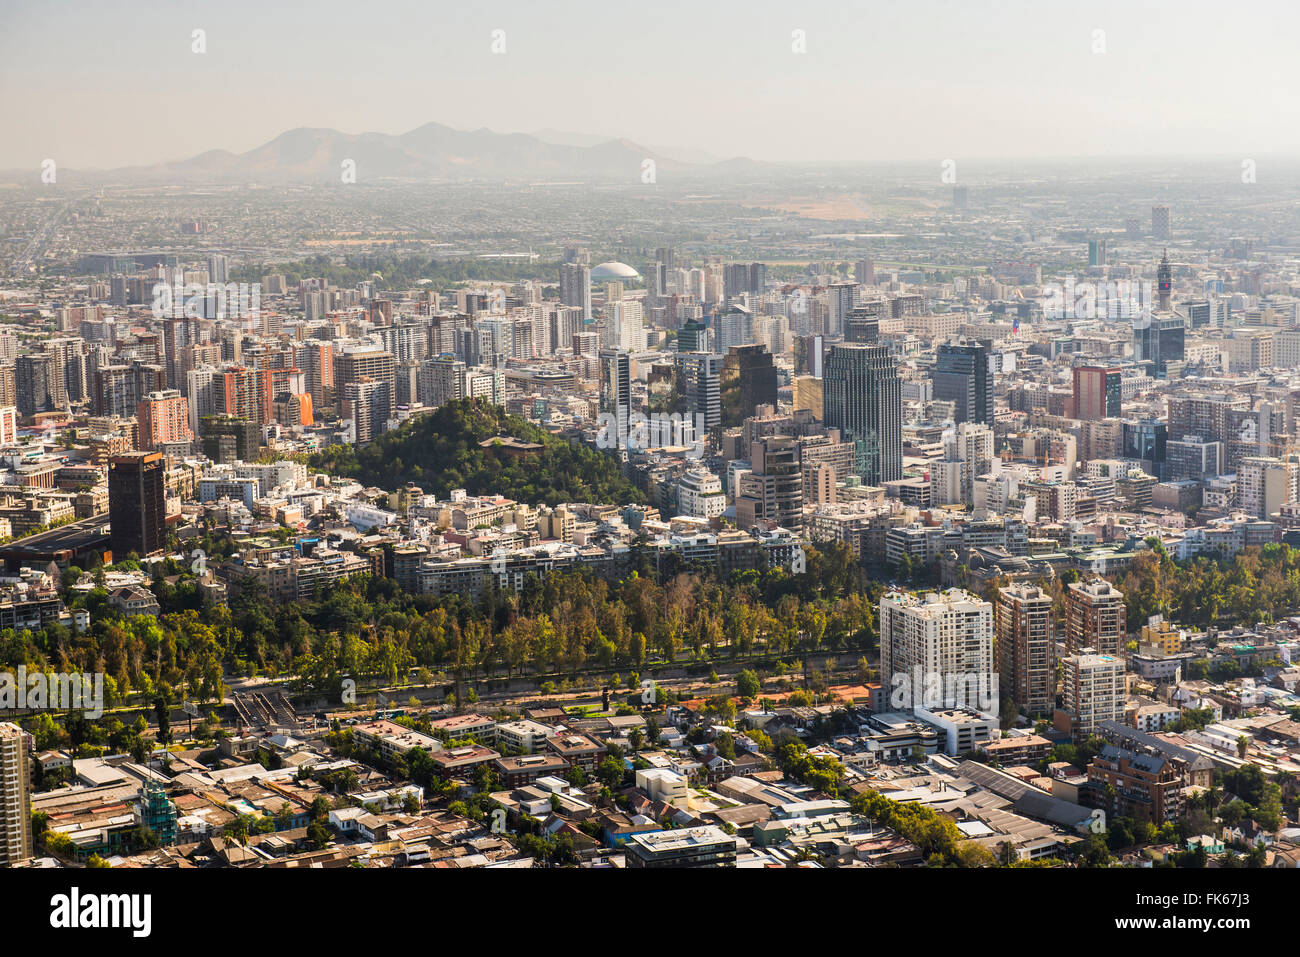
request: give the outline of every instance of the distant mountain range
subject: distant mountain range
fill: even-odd
[[[467,132],[432,122],[400,135],[376,133],[350,134],[327,128],[301,128],[290,130],[243,154],[214,149],[183,160],[103,171],[72,170],[78,177],[139,182],[188,183],[241,182],[320,184],[340,182],[343,161],[355,161],[357,182],[379,179],[450,181],[479,180],[609,180],[640,181],[643,161],[654,159],[657,175],[674,172],[719,173],[752,163],[747,160],[709,162],[712,158],[688,149],[679,152],[692,160],[677,159],[625,139],[607,139],[547,130],[538,134],[498,133],[485,128]]]

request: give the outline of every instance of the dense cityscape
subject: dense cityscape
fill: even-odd
[[[108,915],[113,878],[144,872],[737,869],[878,871],[896,882],[936,870],[1145,876],[1103,915],[1118,928],[1250,928],[1245,901],[1217,900],[1227,918],[1172,917],[1172,872],[1215,872],[1210,891],[1232,891],[1227,872],[1300,868],[1300,163],[1283,157],[780,161],[572,133],[508,133],[429,122],[392,135],[299,125],[252,148],[126,165],[44,162],[0,172],[0,869],[56,882],[50,927],[151,929],[150,916]]]

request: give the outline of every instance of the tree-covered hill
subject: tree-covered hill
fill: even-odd
[[[584,502],[623,504],[644,502],[643,493],[623,476],[617,461],[603,453],[556,438],[519,417],[507,414],[502,408],[480,400],[468,399],[452,402],[380,436],[362,448],[334,445],[311,457],[310,466],[335,474],[354,478],[366,485],[393,490],[411,481],[430,494],[445,498],[453,489],[464,488],[471,494],[498,494],[533,505]],[[497,435],[543,445],[543,450],[519,457],[498,447],[481,448],[479,443]]]

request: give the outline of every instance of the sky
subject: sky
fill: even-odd
[[[519,132],[553,129],[769,161],[824,162],[1001,158],[1300,154],[1300,76],[1295,51],[1300,5],[1291,0],[1068,2],[1064,0],[554,0],[259,0],[0,0],[0,169],[35,168],[50,157],[66,168],[110,168],[184,158],[209,149],[248,150],[301,125],[398,134],[433,120],[458,128]],[[205,30],[206,53],[192,52],[195,29]],[[493,53],[493,30],[504,30],[505,52]],[[796,30],[803,31],[806,52],[794,52]]]

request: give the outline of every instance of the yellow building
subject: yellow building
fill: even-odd
[[[1142,626],[1140,638],[1140,645],[1152,644],[1156,646],[1166,655],[1171,655],[1179,653],[1182,647],[1182,631],[1173,627],[1171,623],[1158,616],[1153,616],[1146,625]]]

